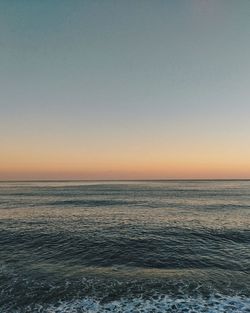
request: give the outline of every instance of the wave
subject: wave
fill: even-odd
[[[76,206],[88,206],[92,207],[105,206],[120,205],[118,206],[124,205],[135,204],[135,202],[134,201],[124,200],[110,200],[112,199],[107,200],[101,199],[103,200],[90,200],[84,199],[86,200],[77,199],[73,199],[75,200],[66,200],[52,201],[45,204],[45,205],[54,206],[71,206],[69,207]]]
[[[207,298],[200,297],[194,298],[190,297],[176,298],[170,297],[166,295],[159,295],[148,299],[144,299],[140,297],[129,299],[122,299],[104,303],[93,298],[86,298],[69,301],[64,301],[48,306],[36,305],[33,307],[22,308],[22,311],[16,310],[15,313],[37,312],[44,313],[102,313],[106,312],[121,313],[152,313],[150,312],[159,313],[167,312],[182,313],[202,313],[222,312],[233,313],[238,312],[245,313],[250,312],[250,298],[239,296],[225,296],[218,294],[216,294]]]

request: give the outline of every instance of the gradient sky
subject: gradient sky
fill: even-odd
[[[250,0],[165,0],[159,1],[79,0],[0,0],[0,179],[94,179],[235,178],[250,178]]]

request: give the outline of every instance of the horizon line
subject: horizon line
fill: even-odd
[[[32,179],[16,180],[14,179],[0,180],[0,183],[7,182],[113,182],[130,182],[137,181],[141,182],[146,181],[158,182],[163,181],[161,182],[168,181],[250,181],[250,178],[182,178],[178,179]]]

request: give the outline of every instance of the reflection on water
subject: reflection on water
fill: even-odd
[[[113,312],[131,312],[144,310],[149,313],[153,307],[157,313],[162,305],[171,312],[190,312],[210,312],[204,305],[205,298],[210,300],[215,313],[226,305],[234,311],[241,306],[240,312],[248,312],[250,289],[250,181],[163,181],[157,182],[25,182],[0,183],[0,281],[1,293],[0,306],[7,312],[66,312],[107,312],[113,304]],[[57,301],[64,301],[60,307]],[[171,308],[174,302],[178,307]]]

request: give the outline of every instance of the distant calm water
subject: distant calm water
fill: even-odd
[[[250,181],[179,181],[149,182],[22,182],[0,183],[0,313],[16,312],[69,312],[156,312],[250,312]]]

